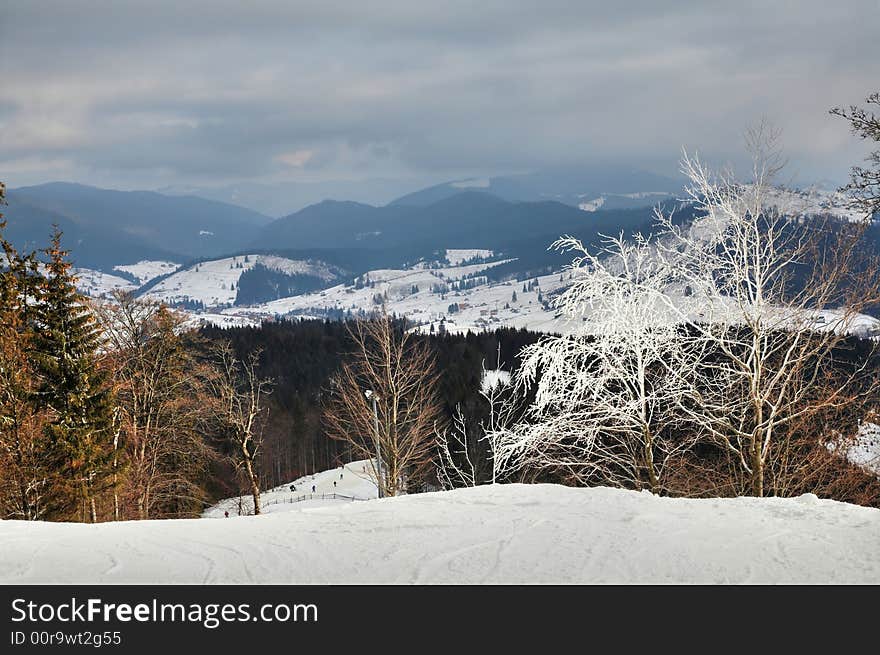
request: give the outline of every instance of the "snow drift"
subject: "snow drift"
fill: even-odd
[[[517,484],[488,486],[234,518],[108,523],[98,525],[0,522],[0,583],[707,583],[880,583],[880,511],[807,496],[798,498],[672,499],[616,489]]]

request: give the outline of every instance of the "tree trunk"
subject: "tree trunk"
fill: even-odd
[[[245,446],[243,449],[244,455],[244,462],[251,490],[254,506],[254,515],[260,515],[260,493],[259,482],[254,469],[254,468],[252,459]]]

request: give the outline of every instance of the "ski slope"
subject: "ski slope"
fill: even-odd
[[[0,521],[0,583],[313,583],[846,583],[880,583],[880,510],[803,496],[798,498],[673,499],[617,489],[513,484],[479,487],[360,502],[341,502],[326,506],[232,518],[107,523],[95,525]]]
[[[369,460],[361,460],[345,464],[345,466],[304,476],[290,483],[287,483],[261,493],[261,512],[266,513],[297,511],[304,509],[377,498],[377,488]],[[225,518],[224,512],[228,511],[230,516],[253,515],[253,500],[248,494],[243,496],[224,499],[204,512],[203,518]]]

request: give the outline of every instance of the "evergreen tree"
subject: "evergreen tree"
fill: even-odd
[[[36,402],[31,357],[32,353],[35,298],[41,278],[34,252],[23,256],[1,235],[6,224],[0,212],[0,244],[4,256],[0,264],[0,518],[13,518],[35,520],[42,517],[46,474],[44,456],[44,438],[40,426],[44,416]],[[0,205],[4,203],[3,195],[4,187],[0,182]]]
[[[86,300],[76,289],[67,251],[60,249],[61,232],[56,228],[49,248],[43,250],[48,258],[37,311],[35,335],[35,363],[40,380],[38,393],[41,401],[51,412],[46,428],[55,477],[53,490],[57,514],[71,514],[81,520],[96,521],[95,495],[106,488],[112,468],[113,412],[112,393],[106,374],[99,369],[97,352],[100,344],[100,334],[96,319],[86,304]]]

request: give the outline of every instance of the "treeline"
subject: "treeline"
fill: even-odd
[[[227,329],[208,327],[201,330],[201,336],[209,342],[228,340],[239,357],[259,351],[258,374],[273,381],[273,393],[267,398],[268,416],[264,427],[260,466],[262,488],[270,488],[304,475],[336,466],[342,461],[351,459],[348,445],[330,438],[322,418],[329,395],[329,381],[354,349],[348,324],[340,321],[305,320],[307,321],[266,323],[261,327],[246,327]],[[450,419],[459,405],[474,428],[487,417],[488,407],[480,400],[481,367],[493,368],[499,360],[508,368],[516,367],[521,347],[539,340],[540,335],[525,330],[501,329],[494,332],[460,335],[419,336],[428,342],[440,375],[438,390],[444,416]]]
[[[251,465],[259,449],[258,433],[265,413],[260,399],[268,383],[255,375],[249,358],[235,358],[223,342],[207,342],[184,327],[183,318],[160,304],[120,293],[110,302],[93,302],[77,292],[71,264],[57,229],[48,247],[38,252],[21,253],[1,235],[4,224],[0,214],[0,243],[3,249],[3,265],[0,269],[0,518],[90,522],[114,520],[197,516],[218,492],[251,489],[254,477]]]

